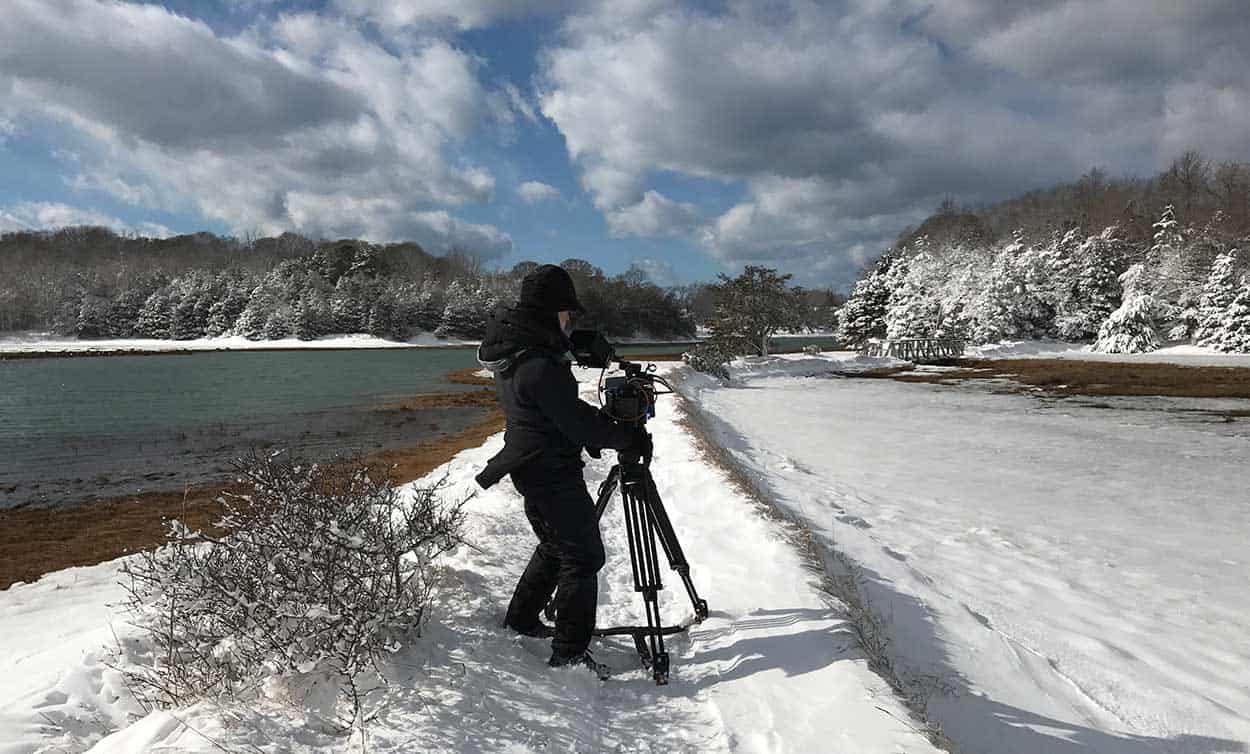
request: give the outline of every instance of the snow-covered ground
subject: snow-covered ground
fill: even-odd
[[[1048,340],[1036,341],[1011,341],[980,346],[969,346],[965,352],[967,358],[1050,358],[1129,363],[1165,363],[1193,366],[1250,367],[1250,354],[1238,354],[1224,353],[1208,347],[1189,345],[1180,345],[1165,347],[1149,353],[1121,354],[1111,354],[1096,352],[1087,344]]]
[[[581,669],[549,670],[545,642],[512,637],[498,626],[511,589],[534,544],[517,495],[507,481],[469,501],[469,538],[477,549],[463,548],[450,559],[445,593],[423,638],[389,665],[390,687],[369,697],[365,706],[381,710],[369,727],[368,752],[448,751],[463,752],[583,751],[587,752],[934,752],[912,716],[868,667],[849,627],[844,606],[829,596],[788,526],[769,518],[702,457],[678,419],[680,400],[669,397],[652,425],[656,444],[655,478],[690,562],[696,587],[712,607],[709,620],[669,642],[673,665],[671,685],[658,688],[641,668],[628,639],[599,642],[596,655],[622,671],[603,684]],[[108,604],[119,599],[115,562],[60,572],[0,593],[0,754],[91,750],[97,754],[244,751],[283,752],[362,751],[361,742],[330,734],[317,719],[292,713],[269,698],[224,706],[210,703],[142,716],[103,661],[103,647],[130,630]],[[602,523],[610,560],[601,577],[600,624],[635,623],[641,619],[641,602],[632,585],[618,499]],[[471,477],[503,442],[497,435],[480,448],[465,451],[429,477],[448,476],[453,496],[473,489]],[[669,587],[661,596],[667,620],[681,620],[693,612],[678,580],[664,569]],[[587,478],[597,484],[609,468],[611,453],[587,466]],[[599,374],[582,375],[589,385]]]
[[[928,698],[927,714],[966,754],[1117,754],[1246,752],[1250,745],[1250,421],[1207,412],[1250,409],[1250,401],[1151,398],[1052,399],[1033,395],[993,394],[984,382],[947,386],[817,376],[821,359],[799,356],[738,365],[730,387],[696,375],[683,388],[714,428],[715,435],[785,511],[809,526],[822,546],[860,568],[860,593],[887,632],[896,672],[912,690]],[[827,357],[825,371],[862,363],[847,353]]]
[[[271,340],[250,340],[241,336],[229,336],[183,340],[143,339],[144,338],[86,340],[69,337],[60,337],[47,333],[0,334],[0,354],[9,353],[128,352],[132,351],[147,352],[322,348],[398,348],[476,345],[477,341],[449,338],[439,338],[424,332],[402,342],[365,334],[331,336],[310,340],[291,338]]]

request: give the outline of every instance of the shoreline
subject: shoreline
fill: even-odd
[[[96,349],[71,349],[48,351],[37,351],[33,350],[11,351],[0,349],[0,361],[28,359],[83,357],[191,355],[209,353],[242,352],[361,351],[434,350],[477,349],[477,344],[422,345],[397,343],[393,345],[285,346],[262,346],[242,348],[223,347],[219,348],[146,349],[137,348],[104,350]]]
[[[211,529],[211,522],[222,509],[215,499],[224,491],[240,491],[242,487],[229,481],[185,486],[182,490],[154,490],[136,494],[86,499],[73,504],[55,507],[24,505],[0,511],[0,591],[18,582],[31,582],[48,573],[70,567],[92,565],[161,544],[164,539],[164,519],[179,518],[193,528]],[[492,389],[493,381],[477,376],[473,367],[451,373],[447,379],[451,383],[483,386],[483,390],[416,396],[403,402],[414,410],[446,403],[481,406],[487,416],[457,433],[422,441],[408,447],[377,451],[363,456],[366,463],[379,471],[389,469],[396,486],[421,478],[465,449],[481,445],[487,438],[503,429],[503,414]]]

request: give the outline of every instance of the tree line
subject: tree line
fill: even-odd
[[[401,341],[423,331],[443,337],[481,338],[489,315],[499,304],[514,301],[521,278],[537,264],[525,261],[506,272],[486,272],[474,257],[460,248],[438,257],[411,243],[377,245],[355,240],[317,242],[292,233],[248,241],[202,233],[163,239],[124,237],[105,228],[81,227],[47,231],[0,234],[0,331],[41,331],[87,338],[159,338],[179,340],[237,334],[251,339],[314,338],[335,334],[366,333]],[[562,263],[574,276],[587,310],[582,321],[617,337],[685,338],[694,336],[696,319],[689,289],[665,290],[651,283],[640,269],[610,277],[585,260],[569,259]]]
[[[920,227],[906,232],[859,280],[839,316],[839,335],[850,345],[874,338],[952,337],[980,344],[1010,339],[1047,338],[1092,342],[1097,350],[1112,352],[1147,352],[1168,343],[1196,343],[1230,351],[1250,352],[1250,294],[1250,261],[1236,251],[1250,247],[1250,167],[1230,162],[1213,169],[1197,152],[1188,152],[1153,180],[1108,180],[1102,171],[1091,171],[1078,181],[978,210],[964,210],[948,201]]]

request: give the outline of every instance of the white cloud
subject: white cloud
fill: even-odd
[[[309,14],[284,14],[235,38],[219,37],[205,24],[169,13],[159,6],[74,0],[12,0],[0,36],[0,90],[10,89],[19,110],[38,118],[55,118],[76,127],[95,144],[95,154],[84,154],[75,188],[107,192],[122,200],[154,208],[189,201],[208,219],[223,222],[237,233],[294,230],[311,234],[330,226],[347,235],[390,234],[407,226],[402,219],[489,198],[494,186],[494,176],[456,151],[491,115],[487,93],[476,79],[477,60],[441,39],[417,36],[384,47],[348,22]],[[334,222],[300,210],[308,205],[327,207],[346,196],[350,205],[373,210],[353,217],[344,212],[333,213]],[[451,239],[434,237],[430,223],[413,223],[437,249]],[[476,233],[497,254],[502,234]]]
[[[513,83],[509,82],[505,84],[504,90],[513,109],[518,112],[530,122],[537,122],[538,116],[533,104],[529,101]]]
[[[647,190],[639,202],[633,205],[609,210],[605,216],[611,234],[618,237],[634,235],[655,237],[688,235],[698,226],[699,218],[697,210],[692,204],[676,202],[655,191]]]
[[[95,210],[77,207],[57,202],[21,202],[0,208],[0,232],[28,230],[49,230],[63,227],[80,226],[106,227],[120,234],[137,234],[142,236],[163,238],[172,235],[167,226],[151,223],[141,223],[134,227],[120,219]]]
[[[334,0],[334,5],[345,13],[368,18],[385,27],[394,27],[443,25],[462,30],[486,27],[502,19],[554,13],[573,5],[572,0]]]
[[[545,201],[558,200],[562,196],[558,189],[545,183],[538,181],[526,181],[519,186],[517,190],[518,195],[526,202],[530,204],[534,204]]]
[[[1215,159],[1248,159],[1250,149],[1250,79],[1246,79],[1250,17],[1240,0],[1188,4],[1162,0],[954,0],[936,5],[928,0],[851,0],[837,4],[793,0],[764,4],[730,0],[722,10],[686,8],[647,0],[615,4],[603,1],[567,20],[559,44],[543,53],[539,97],[542,112],[558,126],[588,191],[615,234],[660,235],[685,230],[725,261],[785,259],[806,273],[852,269],[951,194],[963,202],[991,201],[1076,176],[1095,163],[1128,173],[1151,173],[1185,148],[1199,148]],[[749,197],[696,229],[689,214],[664,220],[655,177],[667,173],[745,185]]]

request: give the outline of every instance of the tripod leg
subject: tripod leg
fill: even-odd
[[[635,641],[639,648],[645,664],[649,656],[653,677],[658,685],[667,684],[669,675],[669,660],[664,646],[661,617],[658,602],[658,592],[662,587],[659,575],[659,566],[654,536],[655,525],[648,505],[637,497],[632,486],[626,486],[623,490],[623,507],[636,591],[642,592],[647,620],[646,636],[648,640],[645,654],[639,636],[635,633]]]
[[[690,568],[649,470],[646,470],[645,482],[642,486],[645,495],[644,502],[650,513],[650,519],[663,547],[671,568],[680,576],[693,605],[698,623],[708,616],[708,603],[699,597],[690,576]]]

